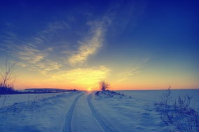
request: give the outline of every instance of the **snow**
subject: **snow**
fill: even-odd
[[[160,100],[161,96],[165,91],[117,91],[122,94],[109,97],[105,95],[106,96],[97,96],[95,92],[91,93],[83,92],[70,92],[60,93],[32,94],[1,95],[0,100],[0,132],[125,132],[169,132],[173,126],[168,126],[163,123],[161,119],[160,114],[156,109],[154,103]],[[199,100],[198,96],[199,94],[197,90],[176,90],[171,92],[174,98],[180,96],[188,95],[192,97],[192,103],[191,105],[194,109],[199,110]],[[6,95],[6,101],[4,100]],[[120,96],[123,94],[125,96]]]
[[[15,103],[29,102],[36,101],[46,98],[52,97],[63,93],[47,93],[49,94],[44,93],[42,94],[16,94],[0,95],[0,108],[3,107],[13,105]]]

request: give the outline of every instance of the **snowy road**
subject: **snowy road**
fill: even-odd
[[[119,97],[103,97],[97,96],[93,93],[79,92],[71,92],[51,94],[42,94],[44,95],[33,94],[29,96],[27,94],[21,95],[6,96],[6,100],[8,104],[6,102],[2,102],[5,98],[0,97],[0,132],[125,132],[141,132],[139,131],[148,132],[169,132],[169,126],[164,125],[164,124],[161,120],[159,113],[155,111],[154,104],[155,99],[150,98],[153,93],[147,92],[147,94],[136,93],[133,91],[132,93],[128,92],[127,94],[133,95],[133,98]],[[4,106],[1,104],[7,104]]]
[[[150,112],[146,110],[143,110],[142,102],[140,107],[138,102],[132,102],[135,100],[133,99],[102,98],[96,97],[94,93],[78,92],[66,92],[68,93],[55,94],[54,96],[50,96],[44,95],[37,100],[31,99],[33,101],[22,101],[12,104],[14,105],[7,106],[0,108],[0,131],[3,132],[67,132],[123,132],[124,130],[128,132],[136,132],[140,131],[154,132],[154,127],[160,124],[153,124],[147,128],[143,125],[147,124],[148,119],[154,122],[152,117],[149,116]],[[148,115],[147,119],[142,119],[142,115]],[[159,116],[158,119],[159,122]],[[158,131],[161,132],[161,130]]]
[[[77,103],[76,108],[75,106],[74,114],[72,120],[72,131],[70,132],[103,132],[103,128],[101,126],[97,121],[93,115],[93,114],[88,104],[87,99],[88,94],[83,94],[85,95],[81,96]]]
[[[112,128],[115,128],[110,126],[112,125],[97,111],[92,103],[92,94],[84,93],[82,94],[77,96],[74,100],[68,112],[67,112],[64,129],[63,128],[63,132],[117,132],[117,130]]]
[[[74,114],[74,110],[76,106],[77,102],[82,95],[81,93],[80,95],[79,95],[76,97],[71,105],[71,106],[68,112],[67,113],[65,120],[65,124],[63,130],[63,132],[71,132],[72,130],[71,131],[72,125],[72,119]]]

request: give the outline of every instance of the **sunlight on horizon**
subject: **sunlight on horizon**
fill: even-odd
[[[87,88],[87,92],[89,92],[89,93],[93,91],[92,88]]]

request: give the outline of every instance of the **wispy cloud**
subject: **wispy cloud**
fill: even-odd
[[[47,24],[46,28],[45,28],[39,32],[33,37],[32,38],[31,42],[29,43],[33,43],[35,45],[43,45],[47,43],[51,43],[49,42],[56,38],[58,33],[59,35],[60,33],[60,32],[68,30],[70,27],[67,23],[63,21],[58,21],[60,22],[54,22]]]
[[[84,64],[88,60],[89,56],[94,55],[100,48],[103,44],[104,36],[107,24],[107,20],[100,21],[96,21],[86,22],[89,32],[84,32],[86,33],[81,35],[76,41],[70,41],[70,38],[63,37],[70,32],[64,32],[71,27],[64,21],[51,23],[45,28],[34,35],[29,37],[23,40],[18,39],[16,35],[10,33],[4,41],[11,47],[16,46],[15,51],[13,49],[13,55],[16,59],[14,60],[18,61],[18,65],[29,70],[33,71],[37,71],[40,73],[45,74],[55,72],[63,69],[70,65]],[[79,69],[80,73],[83,69]],[[92,69],[91,72],[95,70]],[[91,71],[86,71],[89,72]]]
[[[149,57],[145,57],[147,58],[140,59],[139,62],[136,62],[136,65],[130,67],[125,70],[117,75],[115,76],[119,79],[117,79],[117,83],[124,82],[131,79],[141,73],[146,64],[147,63],[151,60],[150,59]]]
[[[65,29],[69,29],[71,27],[64,21],[58,21],[60,22],[49,23],[47,28],[40,33],[50,33],[55,32],[58,33],[56,31]]]
[[[87,40],[83,42],[78,42],[80,43],[80,47],[79,47],[77,52],[73,54],[72,55],[68,60],[71,65],[80,64],[84,63],[88,58],[91,55],[95,54],[102,45],[103,37],[103,32],[104,34],[103,27],[99,27],[97,28],[93,31],[92,32],[92,37],[88,38]]]
[[[0,51],[4,53],[5,55],[9,54],[10,55],[17,51],[18,49],[18,44],[16,43],[19,43],[19,39],[18,41],[17,36],[15,33],[8,31],[4,31],[6,32],[1,33],[0,38]]]
[[[62,65],[62,64],[59,63],[49,58],[48,55],[50,54],[51,50],[51,48],[48,48],[44,50],[39,50],[35,47],[25,45],[20,51],[19,51],[17,55],[20,60],[21,61],[17,64],[23,67],[26,67],[30,69],[31,70],[35,71],[39,71],[44,74],[51,71],[60,69]]]
[[[62,64],[59,61],[60,57],[61,58],[57,52],[52,51],[58,47],[56,43],[52,42],[51,41],[52,37],[53,39],[57,38],[55,36],[61,32],[66,30],[66,29],[70,28],[68,24],[66,22],[62,21],[60,22],[54,22],[47,24],[46,28],[38,32],[34,35],[29,37],[27,37],[24,39],[20,39],[20,37],[15,33],[10,31],[4,33],[0,35],[1,40],[0,41],[0,51],[5,52],[5,56],[12,56],[12,58],[15,58],[15,61],[18,61],[18,66],[25,67],[29,70],[38,71],[42,73],[46,73],[61,68]],[[59,59],[55,57],[54,58],[51,56],[57,56],[55,55],[59,56]],[[64,49],[62,48],[62,50],[66,50]]]
[[[18,57],[23,61],[27,62],[31,64],[34,64],[39,62],[44,59],[44,58],[46,55],[46,53],[42,52],[39,50],[30,46],[25,46],[21,49],[22,50],[18,52]]]
[[[38,68],[34,70],[38,70],[39,68],[40,73],[45,74],[46,74],[52,71],[59,70],[62,66],[62,64],[58,63],[58,62],[46,59],[46,60],[40,62],[35,65],[35,68]]]
[[[135,77],[139,72],[140,74],[140,68],[138,67],[133,67],[129,69],[128,69],[125,71],[119,74],[118,77],[119,79],[117,81],[118,83],[123,82],[132,78],[133,77]]]

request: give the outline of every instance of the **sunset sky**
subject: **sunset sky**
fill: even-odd
[[[39,1],[17,0],[13,2],[8,1],[0,2],[0,63],[2,67],[7,59],[11,63],[16,63],[14,75],[15,77],[14,85],[16,89],[33,88],[59,88],[88,90],[87,89],[97,90],[99,81],[106,80],[110,85],[110,89],[165,89],[170,86],[173,88],[199,88],[199,69],[198,65],[199,55],[199,46],[197,38],[199,28],[197,24],[198,20],[197,0],[132,0],[119,0],[116,2],[115,0],[83,1]]]

